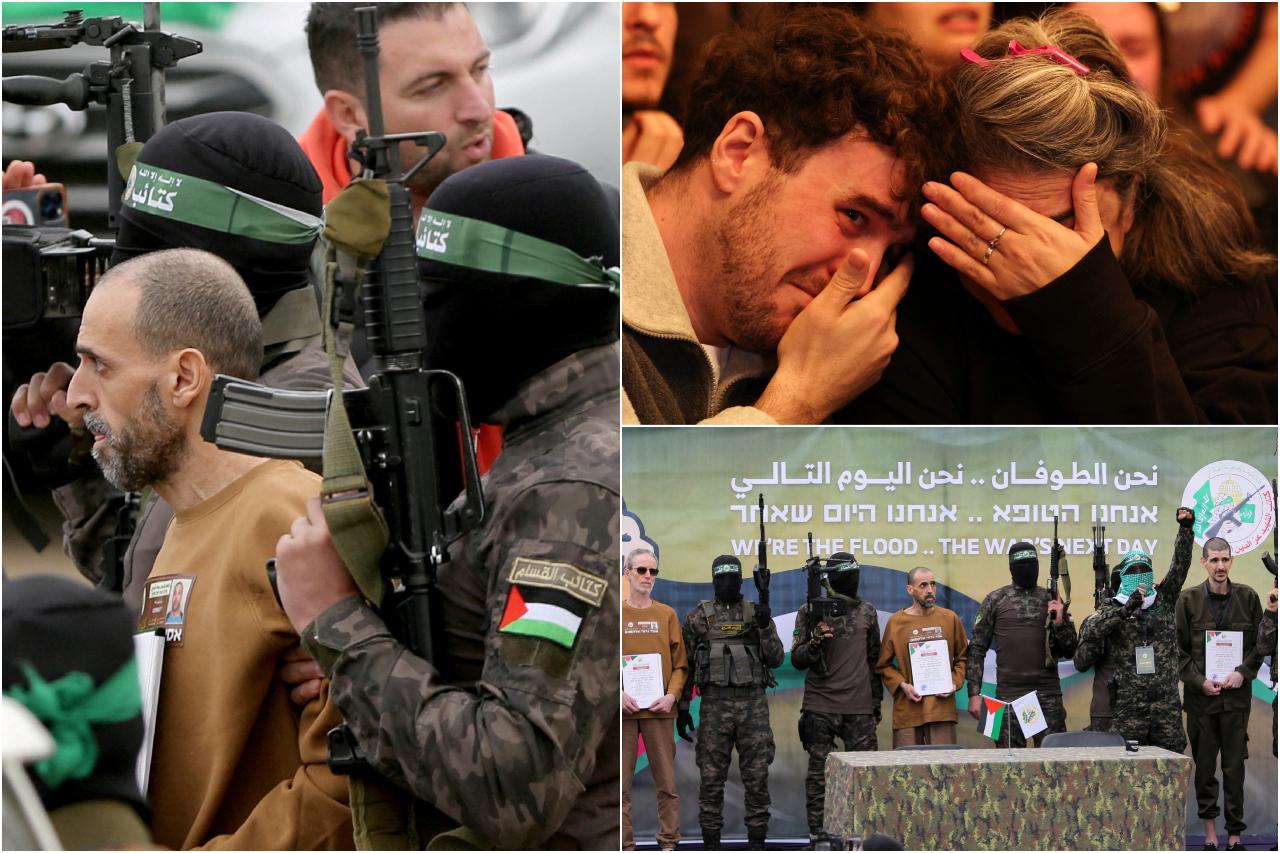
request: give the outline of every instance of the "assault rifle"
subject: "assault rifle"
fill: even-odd
[[[81,10],[68,10],[62,23],[44,26],[5,26],[2,33],[4,53],[68,48],[81,43],[109,48],[111,59],[92,62],[81,73],[73,73],[63,80],[27,75],[3,78],[3,101],[30,106],[64,104],[74,110],[86,110],[91,103],[106,105],[107,113],[109,223],[114,226],[125,181],[116,157],[117,148],[126,143],[145,142],[165,124],[164,72],[180,60],[202,52],[200,41],[160,32],[159,3],[144,3],[144,28],[117,16],[84,18]]]
[[[848,606],[844,599],[830,594],[825,577],[826,561],[814,554],[812,532],[808,536],[808,558],[805,564],[807,586],[808,624],[812,636],[819,636],[819,623],[826,622],[829,626],[838,617],[845,615]],[[820,674],[825,674],[827,667],[824,645],[819,643],[817,659],[814,668]]]
[[[1113,593],[1110,587],[1109,568],[1106,561],[1105,532],[1105,525],[1094,525],[1092,529],[1093,533],[1093,569],[1095,577],[1095,608],[1100,608],[1103,603],[1111,597]]]
[[[753,579],[757,589],[760,604],[765,607],[769,607],[769,596],[770,572],[767,566],[767,548],[765,534],[765,510],[764,497],[762,492],[759,496],[759,519],[760,537],[757,552],[757,564],[753,573]]]
[[[70,48],[80,44],[109,48],[109,59],[95,61],[63,80],[33,75],[8,76],[3,79],[3,101],[24,106],[63,105],[80,112],[97,103],[106,107],[106,119],[109,225],[114,228],[125,183],[118,154],[127,142],[139,147],[165,124],[164,70],[204,49],[197,40],[160,32],[159,3],[144,3],[144,27],[116,16],[84,18],[81,10],[67,10],[63,21],[53,25],[5,26],[1,37],[4,54]],[[50,209],[33,211],[37,225],[5,225],[3,245],[3,325],[6,330],[33,328],[44,320],[80,317],[92,286],[104,272],[115,240],[100,238],[86,230],[37,224],[45,219],[65,219],[65,200],[60,184],[49,188],[8,192],[29,196],[30,202]]]
[[[371,496],[385,519],[390,540],[379,561],[381,595],[373,597],[392,634],[416,655],[446,670],[447,662],[436,656],[438,618],[437,571],[448,558],[448,544],[481,522],[484,510],[470,420],[461,381],[454,374],[424,365],[425,325],[419,290],[410,197],[405,183],[445,145],[440,133],[384,134],[379,86],[377,8],[358,7],[357,44],[363,59],[369,129],[358,131],[352,153],[362,164],[364,176],[384,180],[390,195],[391,230],[374,265],[359,287],[367,339],[378,369],[366,389],[342,391],[332,404],[345,406],[370,487],[361,493],[325,495],[329,504]],[[324,441],[326,392],[285,392],[219,375],[215,381],[202,425],[202,437],[224,448],[273,458],[319,457]],[[364,766],[355,739],[345,726],[330,733],[330,766],[341,773]],[[340,292],[332,294],[335,321],[350,322],[354,309],[354,283],[339,279]],[[398,145],[405,140],[427,148],[427,152],[409,171],[401,173]],[[451,510],[448,503],[465,489],[465,499]]]
[[[1261,558],[1265,568],[1276,578],[1277,572],[1276,554],[1280,554],[1280,524],[1276,520],[1276,512],[1278,508],[1276,492],[1276,480],[1272,479],[1273,493],[1273,547],[1271,552],[1265,552]]]
[[[1059,547],[1058,532],[1059,517],[1055,514],[1053,537],[1050,558],[1050,578],[1049,589],[1051,601],[1061,601],[1063,608],[1062,619],[1066,620],[1066,609],[1070,604],[1070,594],[1071,588],[1069,574]],[[1047,614],[1045,625],[1045,648],[1046,666],[1056,666],[1056,657],[1051,650],[1051,637],[1053,626],[1052,614]],[[1062,592],[1060,596],[1059,589],[1060,580],[1062,585]]]
[[[1059,600],[1060,560],[1058,545],[1058,516],[1054,515],[1054,527],[1050,558],[1050,579],[1049,588],[1051,600],[1055,601]]]

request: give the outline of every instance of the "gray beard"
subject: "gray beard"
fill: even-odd
[[[107,480],[121,491],[138,491],[145,487],[165,482],[177,468],[186,452],[185,436],[164,410],[159,398],[157,386],[153,383],[145,392],[137,417],[123,426],[118,434],[112,431],[104,419],[92,412],[85,415],[85,425],[96,433],[106,436],[106,449],[95,443],[92,454]]]

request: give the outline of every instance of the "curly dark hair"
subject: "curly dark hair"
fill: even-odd
[[[902,35],[877,30],[842,8],[804,5],[759,30],[735,29],[713,39],[704,51],[683,124],[684,146],[672,171],[679,171],[707,155],[729,118],[740,111],[754,111],[763,121],[772,164],[784,172],[794,172],[816,151],[862,126],[873,140],[896,150],[906,170],[900,197],[914,196],[925,179],[943,175],[947,145],[940,135],[946,133],[945,92],[928,69],[918,48]]]

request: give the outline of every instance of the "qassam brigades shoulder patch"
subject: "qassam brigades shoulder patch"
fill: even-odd
[[[572,565],[518,557],[514,562],[508,576],[510,584],[504,612],[498,627],[500,632],[543,638],[569,649],[574,645],[582,620],[591,608],[599,605],[603,599],[606,581]]]

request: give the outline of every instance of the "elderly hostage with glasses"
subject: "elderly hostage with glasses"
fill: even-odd
[[[1189,137],[1171,128],[1159,106],[1133,82],[1119,51],[1093,20],[1081,13],[1054,11],[1037,20],[1017,18],[981,38],[946,77],[954,119],[950,181],[925,183],[922,216],[935,231],[919,254],[913,285],[899,308],[900,346],[879,384],[836,417],[855,422],[980,423],[1274,423],[1277,417],[1274,258],[1257,249],[1256,230],[1237,185]]]

